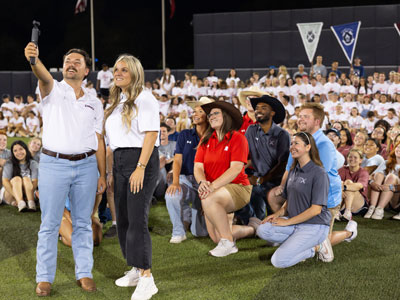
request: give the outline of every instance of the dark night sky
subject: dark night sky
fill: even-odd
[[[71,47],[80,47],[90,52],[90,17],[89,8],[83,13],[74,16],[75,0],[47,0],[27,1],[15,0],[2,2],[3,27],[0,31],[0,38],[1,42],[0,53],[2,58],[0,62],[0,70],[28,70],[29,67],[23,55],[23,49],[30,38],[33,18],[40,21],[42,33],[39,40],[40,52],[40,57],[47,67],[60,67],[63,54]],[[99,61],[98,66],[104,62],[111,65],[119,53],[129,52],[140,58],[146,69],[154,69],[161,68],[161,1],[157,0],[140,1],[130,0],[94,0],[95,15],[96,57]],[[169,20],[169,1],[166,0],[166,23],[167,65],[173,68],[189,68],[193,66],[193,31],[192,22],[193,14],[204,13],[304,8],[382,4],[397,4],[399,0],[391,1],[326,1],[320,0],[298,1],[238,0],[222,1],[201,0],[203,1],[176,0],[176,9],[174,18]]]

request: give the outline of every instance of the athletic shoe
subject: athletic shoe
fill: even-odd
[[[392,217],[392,219],[396,220],[400,220],[400,213],[397,214]]]
[[[158,291],[158,289],[155,284],[153,276],[151,275],[150,277],[142,276],[140,276],[140,278],[136,288],[134,292],[131,297],[131,300],[147,300],[151,299],[153,295],[155,295]]]
[[[104,235],[105,238],[112,238],[116,236],[117,236],[117,232],[116,225],[112,225],[107,231]]]
[[[342,214],[342,218],[343,218],[349,221],[352,220],[352,214],[351,210],[347,209],[346,209],[344,213]]]
[[[134,267],[129,271],[125,272],[123,277],[120,278],[115,281],[115,284],[120,287],[132,287],[137,285],[139,281],[140,275],[140,270]]]
[[[14,137],[15,136],[15,132],[12,132],[7,135],[10,137]]]
[[[209,251],[209,254],[215,257],[223,257],[238,252],[238,248],[236,247],[235,243],[230,241],[226,239],[220,239],[219,243],[218,244],[214,249]]]
[[[256,234],[258,228],[261,224],[261,220],[256,217],[253,217],[249,218],[248,226],[252,227],[252,229],[253,227]]]
[[[320,244],[318,252],[318,258],[324,262],[332,262],[334,258],[333,250],[330,242],[329,238],[327,238]]]
[[[36,206],[35,201],[31,200],[28,200],[28,209],[31,211],[36,211]]]
[[[358,233],[357,228],[358,225],[356,221],[350,220],[346,226],[345,229],[347,231],[352,232],[352,234],[349,238],[345,239],[346,242],[350,242],[356,238]]]
[[[367,219],[371,218],[371,217],[373,214],[375,210],[375,206],[370,206],[367,212],[364,216],[364,218],[368,218]]]
[[[169,242],[173,244],[178,244],[182,242],[187,239],[186,235],[182,235],[184,236],[172,236]]]
[[[21,212],[25,211],[27,207],[26,202],[24,201],[20,201],[18,204],[18,211]]]
[[[4,199],[5,189],[3,186],[0,190],[0,205],[2,203]]]
[[[383,208],[377,207],[374,212],[372,216],[371,217],[372,219],[377,220],[382,220],[384,216],[384,210]]]

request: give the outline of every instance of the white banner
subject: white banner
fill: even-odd
[[[305,49],[306,52],[310,63],[312,63],[318,44],[320,36],[321,31],[323,26],[323,22],[317,22],[315,23],[297,23],[297,26],[299,30]]]

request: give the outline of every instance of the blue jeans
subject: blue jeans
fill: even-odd
[[[65,199],[69,198],[71,207],[71,216],[73,229],[72,238],[72,247],[75,263],[75,275],[77,280],[86,277],[92,278],[93,256],[93,237],[91,223],[91,215],[93,210],[96,193],[98,176],[96,156],[94,155],[78,161],[70,161],[41,154],[39,168],[39,180],[38,185],[40,193],[41,223],[40,229],[38,234],[36,276],[36,282],[53,282],[55,277],[57,260],[57,250],[59,229],[65,205]]]
[[[180,175],[179,179],[182,190],[181,194],[177,192],[173,195],[165,194],[166,205],[173,228],[172,236],[181,236],[185,235],[185,229],[183,223],[185,221],[191,223],[191,231],[194,236],[207,236],[208,234],[206,227],[204,216],[199,213],[199,210],[195,208],[196,204],[195,202],[201,200],[198,198],[197,185],[193,176]],[[189,206],[192,201],[192,207]]]
[[[257,230],[257,235],[262,239],[274,243],[278,243],[282,245],[276,250],[271,259],[272,265],[278,268],[286,268],[296,264],[315,255],[314,247],[320,244],[327,238],[329,231],[329,225],[311,224],[299,224],[287,226],[276,226],[268,222],[260,225]]]

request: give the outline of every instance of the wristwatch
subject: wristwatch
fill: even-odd
[[[146,165],[143,164],[139,162],[137,163],[137,167],[144,169],[146,168]]]

